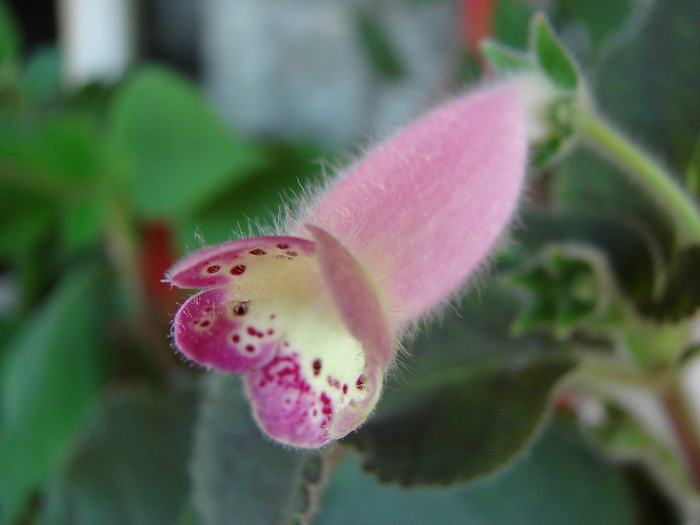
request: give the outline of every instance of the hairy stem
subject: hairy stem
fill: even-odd
[[[695,488],[696,492],[700,493],[700,436],[695,422],[693,418],[693,413],[689,406],[685,395],[677,381],[669,380],[662,390],[662,400],[672,425],[686,463],[687,473]]]
[[[586,107],[578,107],[576,111],[576,125],[583,138],[613,161],[625,169],[632,178],[646,188],[654,199],[663,206],[676,221],[680,229],[690,240],[700,241],[700,211],[692,198],[676,181],[672,175],[642,149],[597,115],[595,111]]]

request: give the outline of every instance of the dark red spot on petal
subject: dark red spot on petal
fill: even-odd
[[[360,390],[363,390],[365,387],[365,380],[366,382],[364,375],[360,375],[357,380],[356,383],[356,388]]]
[[[207,273],[212,274],[219,272],[219,271],[221,268],[221,266],[219,265],[212,265],[208,267],[207,266],[206,271]]]
[[[320,359],[315,359],[312,364],[313,372],[315,376],[318,376],[320,372],[322,367],[322,363]]]
[[[272,335],[274,334],[274,330],[272,329],[268,329],[267,331],[267,335]]]
[[[246,265],[237,265],[233,267],[232,267],[230,271],[231,275],[240,275],[244,273],[246,269]]]
[[[330,415],[332,412],[332,407],[327,405],[322,408],[322,413],[325,415]]]
[[[297,252],[293,251],[287,251],[286,254],[291,257],[296,257],[298,255]]]
[[[240,335],[238,334],[233,334],[231,340],[235,343],[239,343],[240,341]]]
[[[258,249],[251,250],[249,253],[252,255],[261,256],[266,254],[267,253],[263,250],[258,248]]]
[[[331,401],[331,400],[325,392],[322,392],[320,398],[321,402],[325,405],[330,405]]]
[[[255,347],[252,345],[246,345],[245,348],[246,351],[250,353],[254,352],[255,351]]]
[[[289,248],[289,244],[283,243],[280,243],[276,244],[276,247],[280,249],[285,250]]]
[[[346,384],[344,384],[342,388],[343,393],[346,394],[347,394],[348,389],[348,385]]]
[[[210,325],[212,323],[208,320],[202,320],[199,324],[200,327],[204,328]]]
[[[247,333],[252,336],[254,336],[257,334],[257,330],[254,327],[250,326],[247,329]]]
[[[247,301],[240,301],[242,302],[235,303],[232,308],[232,310],[233,314],[237,316],[241,316],[245,315],[248,311]]]

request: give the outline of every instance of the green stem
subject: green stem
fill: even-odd
[[[676,380],[670,380],[661,393],[663,403],[678,441],[681,453],[685,459],[685,466],[689,477],[696,491],[700,494],[700,437],[693,418],[693,413],[687,402],[685,394]]]
[[[695,241],[700,241],[700,211],[692,199],[665,169],[625,136],[598,116],[594,110],[586,107],[578,107],[575,118],[578,130],[584,139],[628,171],[631,176],[645,186],[656,200],[664,206],[676,220],[680,228]]]

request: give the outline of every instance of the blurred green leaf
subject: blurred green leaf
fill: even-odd
[[[243,394],[243,386],[238,376],[221,373],[212,373],[208,379],[195,436],[195,445],[192,462],[193,488],[193,500],[202,525],[218,525],[224,523],[231,525],[277,525],[290,524],[296,513],[305,511],[302,495],[302,472],[309,457],[308,453],[283,447],[266,439],[258,429],[252,418],[249,405]]]
[[[125,156],[133,176],[133,204],[137,212],[147,218],[175,219],[179,216],[189,214],[219,195],[223,191],[244,180],[263,162],[260,150],[231,132],[207,104],[192,84],[175,74],[158,67],[145,67],[134,73],[117,93],[110,108],[112,136],[116,147]]]
[[[75,111],[66,110],[58,112],[40,120],[24,122],[6,123],[0,127],[0,181],[59,201],[73,198],[103,173],[101,149],[97,134],[97,122],[88,115]]]
[[[175,388],[159,390],[140,388],[113,390],[97,415],[75,445],[72,457],[63,471],[53,479],[47,489],[39,521],[48,525],[62,523],[76,525],[134,525],[173,524],[188,496],[188,459],[191,446],[198,394],[191,388]]]
[[[574,363],[552,342],[547,352],[545,339],[512,339],[508,337],[508,324],[513,315],[515,301],[511,295],[492,286],[468,297],[460,308],[461,314],[447,313],[439,328],[435,327],[418,337],[408,350],[416,356],[409,366],[417,372],[415,377],[402,376],[397,384],[388,384],[375,415],[357,432],[343,439],[361,450],[364,468],[374,471],[382,481],[395,481],[405,485],[432,483],[446,484],[470,480],[490,474],[508,463],[532,441],[546,413],[552,388]]]
[[[518,316],[511,327],[517,335],[531,330],[545,328],[551,330],[557,338],[562,339],[568,336],[572,330],[581,328],[604,329],[609,322],[615,299],[614,292],[605,257],[599,252],[591,247],[580,245],[550,245],[542,251],[540,255],[525,266],[515,270],[506,276],[507,283],[523,289],[530,295],[530,302]]]
[[[86,248],[97,243],[101,237],[107,216],[107,210],[110,204],[103,195],[96,194],[83,199],[68,203],[63,207],[61,218],[61,227],[59,231],[63,245],[70,251],[75,251]]]
[[[2,79],[3,70],[8,67],[14,67],[18,60],[21,52],[21,37],[19,27],[10,9],[4,0],[0,0],[0,86],[3,84]]]
[[[572,422],[559,417],[553,421],[529,452],[495,477],[475,482],[467,486],[437,487],[417,487],[406,490],[396,486],[382,484],[372,477],[362,473],[351,458],[342,464],[326,491],[315,525],[349,525],[359,523],[417,525],[432,524],[459,525],[631,525],[635,523],[634,504],[620,474],[582,442]]]
[[[533,20],[532,27],[532,39],[531,46],[542,70],[557,87],[566,90],[575,90],[579,84],[577,67],[567,51],[554,34],[553,30],[543,15],[536,15]]]
[[[696,140],[700,132],[700,105],[697,101],[700,84],[700,33],[697,29],[700,24],[700,3],[694,0],[669,0],[662,2],[652,2],[644,23],[636,38],[610,56],[596,68],[595,96],[610,118],[625,129],[631,130],[641,143],[649,146],[679,173],[683,173],[692,156]]]
[[[57,467],[65,458],[67,448],[93,408],[102,383],[101,344],[102,331],[98,322],[99,311],[96,286],[98,275],[94,270],[82,270],[66,277],[41,310],[26,320],[25,325],[3,352],[0,373],[0,505],[3,521],[12,522],[26,503],[29,496]]]
[[[373,13],[365,9],[360,9],[357,15],[357,29],[359,36],[359,41],[364,47],[365,54],[378,77],[390,80],[396,80],[400,78],[405,74],[405,70],[398,55],[390,42],[389,35],[381,23]]]
[[[530,22],[535,11],[529,3],[518,0],[497,0],[493,23],[493,32],[495,37],[499,42],[518,49],[527,49]]]
[[[607,0],[588,0],[584,2],[577,0],[560,0],[549,5],[548,13],[557,27],[564,27],[564,33],[574,34],[575,44],[573,48],[579,53],[587,49],[589,55],[594,56],[603,51],[608,52],[611,45],[619,45],[620,41],[630,37],[629,33],[634,33],[629,26],[632,17],[641,7],[643,0],[618,0],[614,2]],[[585,31],[585,35],[580,35],[581,31]]]
[[[667,274],[664,288],[660,295],[640,304],[640,311],[644,314],[652,317],[658,321],[678,321],[693,316],[700,306],[700,245],[693,245],[684,248],[676,255]]]
[[[481,50],[484,56],[493,69],[501,75],[517,72],[529,71],[533,70],[535,66],[530,56],[523,52],[510,48],[495,41],[489,40],[481,41]]]
[[[24,93],[33,103],[44,103],[54,99],[61,93],[61,59],[59,49],[55,46],[41,47],[30,56],[25,66],[22,81],[22,85]]]
[[[3,226],[0,230],[0,259],[5,260],[14,259],[33,247],[48,234],[52,227],[52,219],[55,213],[55,206],[47,199],[41,198],[0,182],[0,222]]]
[[[268,224],[279,217],[278,213],[281,207],[308,186],[320,184],[322,171],[317,164],[323,156],[324,151],[318,147],[307,144],[270,143],[263,146],[267,165],[262,169],[257,169],[244,181],[231,190],[220,195],[205,209],[188,217],[179,217],[179,245],[186,246],[191,243],[195,232],[208,244],[214,244],[230,240],[239,228],[247,234],[249,225],[253,225],[253,231],[257,233],[256,224]]]
[[[632,233],[635,239],[641,235],[651,253],[658,263],[657,272],[661,272],[665,263],[671,258],[675,250],[676,239],[672,222],[662,209],[656,206],[651,196],[646,193],[617,168],[601,158],[597,153],[585,148],[579,148],[557,165],[552,188],[552,195],[554,203],[572,210],[611,219],[611,228],[624,228],[638,233]],[[611,249],[615,243],[628,244],[628,240],[623,235],[614,240],[613,235],[608,235],[607,244]],[[631,258],[626,272],[636,273],[639,269]],[[648,290],[654,282],[653,275],[646,277]],[[639,280],[638,285],[643,288],[643,282]]]

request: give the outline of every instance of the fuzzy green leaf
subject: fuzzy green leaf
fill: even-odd
[[[309,457],[307,453],[283,447],[266,439],[256,426],[250,414],[250,407],[242,392],[242,384],[238,376],[214,372],[208,379],[196,432],[192,464],[193,484],[193,501],[202,525],[216,525],[224,523],[232,525],[280,525],[290,523],[295,515],[306,510],[303,495],[303,471]]]
[[[39,521],[44,524],[69,523],[73,525],[91,525],[97,523],[104,525],[174,523],[187,498],[189,481],[187,464],[192,441],[197,395],[193,389],[158,391],[140,388],[111,392],[100,411],[82,435],[65,469],[53,479],[47,490]]]
[[[621,473],[593,452],[581,438],[573,421],[558,417],[547,428],[528,453],[494,477],[469,484],[449,487],[413,487],[407,490],[395,485],[383,484],[360,470],[351,457],[341,465],[326,491],[315,525],[350,525],[355,523],[418,525],[430,524],[509,525],[632,525],[635,521],[635,505]]]
[[[674,258],[666,276],[665,287],[659,296],[641,303],[638,309],[644,314],[650,316],[659,321],[677,321],[688,318],[694,315],[700,307],[700,245],[692,245],[681,250]]]
[[[536,15],[533,20],[532,27],[531,45],[540,66],[544,72],[555,85],[565,90],[575,90],[579,84],[579,77],[577,66],[554,34],[552,29],[546,19],[540,15]]]
[[[0,505],[5,520],[11,522],[22,509],[30,495],[55,469],[93,408],[102,383],[101,346],[102,335],[97,319],[99,308],[96,302],[96,274],[92,270],[68,276],[38,313],[27,320],[23,328],[3,351],[0,372]]]
[[[572,366],[572,362],[561,352],[541,350],[543,341],[509,339],[506,323],[513,305],[511,296],[493,289],[480,291],[478,299],[474,295],[462,305],[463,316],[448,315],[441,325],[418,338],[409,350],[417,358],[409,364],[416,372],[415,378],[402,376],[398,385],[388,385],[374,417],[356,433],[343,440],[361,450],[363,466],[376,473],[381,480],[398,482],[405,485],[433,483],[445,484],[471,480],[492,473],[509,462],[530,443],[546,413],[551,390],[556,383]]]
[[[519,334],[535,329],[545,328],[551,330],[558,339],[566,338],[576,328],[604,329],[608,322],[615,298],[607,263],[604,256],[593,248],[581,246],[555,246],[547,247],[537,258],[526,265],[511,272],[505,277],[508,283],[526,290],[530,297],[530,303],[512,324],[514,333]]]

